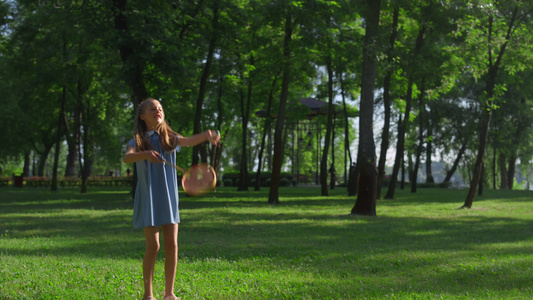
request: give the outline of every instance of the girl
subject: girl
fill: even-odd
[[[188,137],[183,137],[172,130],[165,120],[164,112],[160,102],[152,98],[148,98],[140,103],[137,111],[133,139],[129,141],[127,150],[124,156],[124,163],[136,163],[138,178],[135,195],[133,220],[135,228],[143,228],[146,241],[146,248],[143,260],[143,271],[144,291],[143,300],[154,300],[152,286],[155,264],[159,248],[159,226],[163,232],[165,256],[165,289],[164,300],[174,300],[179,299],[173,294],[178,255],[178,245],[177,241],[179,217],[176,169],[162,163],[161,157],[174,164],[176,159],[175,150],[182,146],[194,146],[207,141],[212,143],[216,146],[221,137],[214,131],[210,130]]]

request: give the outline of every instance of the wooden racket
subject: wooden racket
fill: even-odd
[[[217,180],[216,173],[213,167],[206,163],[202,163],[194,165],[187,169],[186,170],[174,164],[173,164],[161,157],[162,161],[166,164],[173,167],[178,171],[182,173],[182,186],[184,190],[188,195],[195,196],[200,196],[212,191],[215,188]]]

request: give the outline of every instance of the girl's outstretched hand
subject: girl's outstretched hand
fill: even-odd
[[[207,130],[206,132],[208,141],[216,146],[217,146],[218,143],[220,139],[220,135],[218,132],[218,131],[211,130]]]

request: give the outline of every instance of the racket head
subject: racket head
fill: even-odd
[[[212,191],[215,188],[217,180],[216,173],[214,169],[211,165],[204,163],[194,165],[185,171],[182,177],[182,186],[184,190],[188,195],[193,196],[200,196]]]

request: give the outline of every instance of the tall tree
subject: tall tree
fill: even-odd
[[[241,158],[240,171],[240,177],[238,189],[240,191],[247,191],[249,178],[248,177],[248,154],[247,144],[252,141],[248,141],[248,128],[250,116],[250,110],[252,101],[253,81],[253,76],[249,74],[254,72],[250,70],[248,73],[247,83],[246,96],[242,92],[240,98],[242,132],[242,143]],[[250,57],[249,65],[251,69],[255,67],[255,62],[253,52]]]
[[[411,119],[410,117],[412,104],[412,100],[415,86],[415,78],[416,80],[414,65],[411,65],[407,72],[408,74],[407,91],[405,97],[405,107],[404,116],[398,127],[398,136],[396,150],[395,160],[387,194],[385,195],[385,199],[393,199],[400,167],[404,153],[405,143],[405,136],[408,125]],[[424,36],[427,29],[426,24],[422,23],[419,28],[412,59],[412,63],[418,54],[419,55],[422,49],[424,42]]]
[[[403,75],[406,79],[406,91],[403,97],[404,102],[403,115],[398,125],[398,130],[396,148],[396,152],[393,169],[385,199],[393,199],[404,153],[406,140],[405,136],[408,131],[412,118],[411,118],[413,103],[413,99],[419,92],[419,85],[423,77],[428,75],[433,70],[424,70],[425,59],[423,49],[428,38],[432,30],[432,24],[430,20],[438,9],[438,5],[435,2],[431,1],[422,3],[419,8],[412,10],[413,15],[409,23],[414,24],[414,26],[409,26],[411,32],[406,32],[405,43],[407,47],[411,47],[414,49],[409,51],[404,51],[405,57],[403,60]]]
[[[193,134],[199,134],[202,130],[201,125],[203,108],[206,92],[207,94],[207,88],[208,80],[211,74],[211,67],[213,63],[215,50],[217,45],[217,41],[220,33],[219,30],[220,0],[214,0],[212,12],[213,11],[210,36],[208,46],[204,67],[199,81],[198,96],[196,99],[194,125]],[[192,164],[197,164],[201,160],[205,163],[207,159],[206,146],[205,142],[193,148],[192,160]],[[201,158],[197,155],[200,154]]]
[[[146,66],[146,61],[141,57],[144,57],[137,46],[143,44],[135,40],[134,33],[131,32],[131,9],[128,5],[128,0],[112,0],[112,10],[114,17],[114,24],[117,34],[117,47],[123,63],[124,77],[126,83],[130,90],[130,98],[135,108],[136,108],[139,103],[148,96],[148,94],[143,77],[143,72]]]
[[[289,93],[291,62],[291,58],[292,44],[291,44],[294,27],[293,15],[290,8],[287,8],[285,13],[284,30],[283,55],[283,61],[282,65],[283,71],[282,78],[280,99],[275,127],[274,142],[274,147],[273,166],[271,180],[271,184],[269,194],[268,203],[273,204],[279,203],[279,186],[281,177],[283,138],[283,131],[286,111],[286,107]]]
[[[272,105],[278,79],[279,79],[279,71],[274,77],[272,81],[271,87],[269,92],[266,113],[264,129],[261,136],[261,140],[259,152],[258,157],[258,164],[256,174],[256,180],[254,190],[260,191],[263,156],[266,140],[268,133],[271,132],[271,128],[272,118],[271,119],[272,111]]]
[[[502,80],[507,81],[507,90],[502,96],[506,104],[501,106],[493,112],[493,124],[489,139],[490,143],[498,154],[493,156],[493,160],[498,158],[499,162],[500,189],[513,189],[513,185],[515,181],[515,172],[517,168],[517,161],[521,160],[520,155],[524,146],[529,147],[529,136],[531,132],[532,117],[529,101],[526,100],[527,95],[524,91],[523,80],[528,77],[524,72],[520,72],[522,76],[517,76],[513,79],[508,76],[502,76]],[[497,175],[495,168],[493,176]]]
[[[327,81],[328,101],[328,110],[327,115],[326,134],[324,144],[322,151],[322,157],[320,167],[320,174],[321,196],[328,196],[328,186],[327,182],[328,170],[328,157],[329,147],[331,142],[332,132],[334,130],[333,125],[334,110],[333,101],[333,69],[331,53],[327,53],[326,66],[328,77]],[[329,171],[334,172],[334,166],[333,165]]]
[[[394,71],[394,48],[398,31],[399,7],[396,3],[393,8],[393,12],[389,42],[386,52],[385,73],[383,81],[383,95],[384,117],[384,122],[381,137],[380,155],[379,158],[378,166],[377,199],[381,198],[381,191],[385,174],[385,169],[387,153],[389,149],[390,139],[391,100],[391,84]]]
[[[51,189],[53,191],[58,191],[58,170],[60,150],[61,150],[60,145],[62,138],[64,134],[64,119],[66,100],[66,88],[63,86],[62,91],[60,98],[60,111],[58,119],[57,132],[55,143],[54,161],[53,166],[52,176]]]
[[[240,175],[238,189],[240,191],[247,191],[250,180],[248,174],[249,164],[253,165],[253,160],[248,158],[248,154],[252,152],[252,150],[248,148],[251,142],[249,127],[252,103],[254,88],[257,83],[256,60],[255,54],[257,50],[256,47],[260,46],[259,40],[257,36],[258,23],[254,22],[247,26],[241,25],[250,29],[244,37],[240,38],[243,42],[242,48],[248,50],[241,55],[237,54],[238,57],[242,57],[242,66],[240,71],[241,81],[245,86],[241,87],[239,92],[242,132],[242,140],[240,170]],[[241,49],[240,45],[236,48]]]
[[[532,4],[528,1],[512,1],[494,2],[490,1],[481,7],[481,14],[468,20],[474,24],[468,24],[479,30],[472,31],[466,42],[469,47],[476,43],[478,50],[486,52],[469,55],[473,58],[483,56],[482,64],[473,64],[474,76],[482,76],[486,85],[483,94],[480,98],[481,109],[479,140],[473,174],[469,190],[462,208],[471,208],[481,179],[492,113],[502,92],[502,85],[498,83],[498,75],[509,44],[513,42],[513,36],[521,33],[527,27],[525,23],[532,13]],[[521,62],[517,62],[518,66],[509,63],[507,67],[512,70],[523,69]]]
[[[418,133],[418,144],[416,148],[415,158],[415,162],[412,171],[410,172],[411,192],[415,193],[417,188],[417,184],[418,172],[421,160],[421,157],[423,150],[425,140],[424,137],[424,119],[425,115],[424,110],[424,90],[423,87],[418,99],[419,109],[418,115],[417,117],[419,122]]]
[[[375,148],[372,122],[373,124],[374,94],[377,64],[377,55],[379,50],[378,39],[381,4],[381,0],[367,0],[365,8],[366,31],[363,46],[363,67],[361,83],[361,102],[360,106],[359,139],[359,143],[357,163],[359,167],[359,180],[357,198],[354,206],[351,211],[352,214],[360,214],[373,216],[376,215],[377,179],[377,173],[375,153]]]

